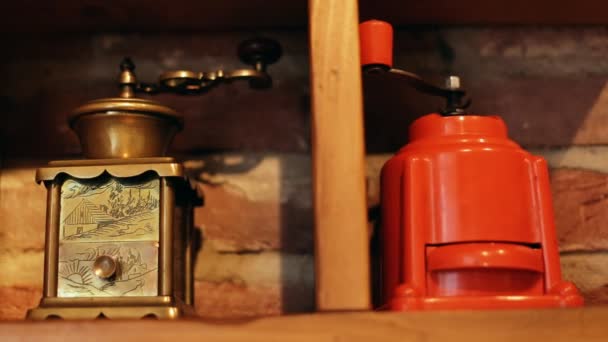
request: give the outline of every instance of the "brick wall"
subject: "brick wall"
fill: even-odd
[[[211,318],[232,318],[312,311],[314,306],[314,284],[308,100],[307,56],[305,32],[267,32],[280,39],[285,48],[285,58],[271,70],[275,75],[275,89],[256,93],[241,85],[231,85],[199,98],[162,96],[158,99],[185,113],[186,129],[175,141],[173,153],[181,156],[206,197],[206,206],[196,211],[196,224],[205,238],[196,263],[196,302],[199,315]],[[512,138],[549,160],[564,277],[579,285],[589,303],[608,303],[608,157],[608,91],[605,87],[608,76],[608,36],[605,28],[481,28],[413,28],[397,31],[395,64],[437,80],[440,74],[460,73],[474,100],[473,112],[502,114],[508,124]],[[213,34],[206,33],[127,35],[111,34],[41,37],[31,36],[8,40],[1,67],[11,82],[1,84],[0,109],[3,114],[0,136],[4,158],[0,175],[0,281],[0,319],[22,318],[27,308],[37,305],[41,290],[44,236],[45,196],[43,188],[33,182],[34,169],[50,159],[74,157],[80,149],[64,121],[70,110],[87,99],[114,95],[114,66],[124,54],[135,56],[141,79],[150,80],[162,69],[182,66],[194,68],[238,66],[233,49],[246,32]],[[406,128],[411,119],[441,106],[441,101],[402,90],[395,91],[378,84],[366,85],[366,115],[368,198],[370,208],[378,205],[378,173],[385,159],[407,140]]]

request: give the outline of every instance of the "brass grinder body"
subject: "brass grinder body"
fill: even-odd
[[[62,318],[67,319],[120,318],[150,318],[173,319],[192,311],[193,297],[193,207],[202,202],[184,174],[183,166],[172,158],[162,156],[171,140],[182,124],[181,117],[171,109],[151,101],[126,98],[117,98],[94,101],[78,109],[70,121],[71,126],[79,135],[84,153],[89,159],[50,162],[48,166],[37,170],[36,181],[44,183],[47,190],[47,210],[43,297],[38,308],[29,311],[27,317],[31,319]]]

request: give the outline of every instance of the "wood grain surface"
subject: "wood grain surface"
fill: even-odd
[[[320,314],[269,318],[237,323],[188,320],[171,322],[141,321],[118,321],[46,322],[42,323],[20,322],[0,323],[0,338],[3,342],[22,341],[114,341],[183,341],[246,341],[283,342],[288,341],[331,342],[342,341],[357,342],[361,341],[462,342],[500,342],[504,341],[535,342],[542,340],[556,342],[570,342],[574,341],[603,342],[608,338],[608,308],[567,309],[514,311],[465,311],[406,313],[364,313]]]
[[[46,1],[26,0],[7,2],[0,13],[0,31],[8,34],[30,32],[137,31],[150,31],[219,30],[262,28],[303,28],[307,25],[306,0],[234,0],[212,1],[180,0],[171,2],[156,0],[103,1],[99,0],[80,1],[76,0]],[[369,0],[360,0],[361,19],[375,18],[389,20],[397,25],[421,24],[608,24],[608,5],[602,0],[559,1],[545,0],[528,1],[524,0],[499,0],[495,1],[473,0],[461,0],[457,2],[446,0],[411,1],[389,0],[385,1]]]
[[[315,264],[317,309],[321,311],[346,310],[360,310],[370,308],[369,262],[365,186],[365,160],[362,96],[356,0],[311,0],[309,4],[310,16],[310,45],[312,109],[312,156],[315,229]]]

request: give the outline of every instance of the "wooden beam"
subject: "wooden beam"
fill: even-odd
[[[388,0],[381,1],[375,0],[360,0],[361,20],[373,18],[385,20],[397,25],[426,24],[460,25],[483,24],[518,24],[533,25],[538,24],[553,25],[592,24],[606,24],[608,20],[608,3],[604,0],[559,1],[551,0],[496,0],[492,1],[480,0],[438,0],[416,1]]]
[[[34,0],[25,0],[7,4],[0,13],[0,32],[5,33],[91,32],[108,31],[148,31],[157,32],[193,30],[228,30],[253,28],[258,29],[284,27],[306,27],[306,0],[285,1],[281,0],[233,0],[211,1],[185,0],[170,1],[154,0],[110,0],[98,1],[63,0],[59,2],[42,2]]]
[[[359,55],[358,20],[357,0],[309,0],[309,8],[312,109],[312,148],[315,220],[316,295],[317,309],[321,311],[348,310],[364,310],[370,308],[369,257],[366,212],[363,118],[361,78]]]
[[[358,342],[381,341],[402,341],[421,342],[435,341],[468,342],[486,341],[500,342],[504,341],[535,342],[542,340],[554,342],[570,341],[603,342],[608,339],[606,324],[608,317],[608,307],[565,310],[487,311],[462,311],[411,313],[360,313],[291,316],[260,319],[255,321],[217,324],[200,320],[160,321],[143,320],[137,321],[111,321],[107,320],[72,322],[49,321],[40,323],[24,322],[10,322],[0,323],[0,340],[4,342],[19,341],[129,341],[174,341],[178,339],[183,342],[200,341],[234,342],[238,341],[325,342],[341,341]]]
[[[169,1],[153,0],[105,0],[85,1],[77,0],[47,1],[23,0],[7,2],[0,12],[0,32],[5,34],[64,32],[135,31],[159,32],[193,30],[221,30],[283,28],[302,28],[306,26],[306,0],[234,0],[212,1],[186,0]],[[557,1],[553,0],[460,0],[456,2],[451,0],[406,1],[400,0],[360,0],[361,19],[376,18],[390,21],[395,25],[428,24],[585,24],[608,24],[608,3],[604,0]]]

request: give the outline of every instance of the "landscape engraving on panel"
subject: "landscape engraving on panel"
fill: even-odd
[[[157,296],[157,265],[158,249],[151,243],[127,242],[118,244],[83,243],[77,244],[72,243],[63,245],[60,250],[59,263],[58,297],[92,297],[115,296]],[[106,255],[116,259],[119,266],[115,275],[110,279],[101,279],[94,274],[92,266],[96,258],[102,255]]]
[[[67,179],[61,187],[60,238],[58,280],[58,297],[157,296],[158,280],[159,196],[160,181],[156,178],[151,180],[135,182],[123,181],[111,178],[104,182],[86,181]],[[92,272],[95,259],[103,255],[110,256],[116,261],[118,266],[114,275],[108,279],[99,278]]]
[[[126,184],[113,179],[101,184],[86,184],[68,178],[64,183],[61,190],[61,239],[68,241],[141,241],[158,240],[159,206],[159,179],[154,179],[147,182],[132,184]]]

